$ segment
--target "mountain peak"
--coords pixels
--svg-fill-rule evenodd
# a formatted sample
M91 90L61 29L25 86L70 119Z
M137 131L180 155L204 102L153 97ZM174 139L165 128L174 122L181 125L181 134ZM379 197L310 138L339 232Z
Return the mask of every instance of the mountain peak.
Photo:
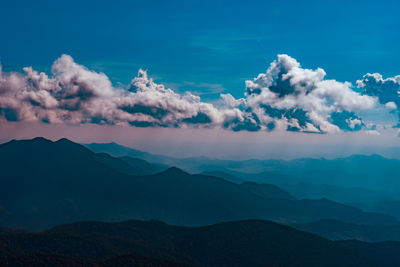
M50 140L43 137L36 137L32 139L23 139L17 140L19 139L13 139L10 141L6 143L2 144L3 145L9 146L9 145L13 146L16 145L18 146L28 144L35 145L50 144L54 142Z
M176 167L171 167L169 168L163 172L162 172L163 174L174 175L189 175L188 173Z
M66 138L62 138L58 140L57 139L56 143L67 143L65 144L70 143L74 143L74 142Z
M48 143L52 143L52 141L43 137L36 137L32 139L31 140L31 141L39 143L44 143L42 142ZM25 140L28 141L30 140Z

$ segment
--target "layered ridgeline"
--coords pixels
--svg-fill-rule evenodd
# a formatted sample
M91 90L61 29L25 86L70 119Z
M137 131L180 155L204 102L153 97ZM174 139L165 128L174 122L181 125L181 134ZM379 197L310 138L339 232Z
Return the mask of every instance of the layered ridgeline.
M326 266L379 266L386 267L397 266L400 259L400 242L369 243L350 241L330 241L321 237L268 221L252 220L229 222L196 228L172 226L156 221L139 221L131 220L118 223L90 222L82 222L66 225L61 225L40 233L0 233L0 265L14 264L12 266L54 266L58 265L69 266L205 266Z
M113 143L92 143L85 146L96 152L104 152L114 156L125 156L138 157L151 162L161 163L181 168L191 173L209 172L230 174L236 177L257 182L289 184L300 183L325 184L335 186L341 186L349 188L355 187L359 187L372 190L384 190L400 192L400 181L397 176L400 170L400 159L390 159L377 155L355 155L343 158L329 159L319 158L321 159L306 158L290 160L262 160L254 159L239 161L218 159L203 157L181 158L176 158L160 155L155 155L130 148Z
M191 175L177 168L173 167L156 174L146 175L139 175L161 167L147 162L139 168L129 164L130 160L126 158L116 158L106 154L97 154L83 146L65 139L54 142L41 138L36 138L31 140L13 141L0 145L0 161L2 173L0 181L0 225L39 230L58 224L86 220L117 221L131 219L157 219L171 224L191 226L198 226L220 222L247 219L267 219L282 223L307 223L319 220L337 220L349 223L365 225L392 225L398 223L397 219L388 215L367 212L325 199L316 200L296 199L283 190L271 185L258 185L253 183L236 184L217 177L202 175Z
M321 220L302 224L291 224L291 226L297 229L309 232L311 232L329 239L334 240L350 240L348 239L370 242L379 242L391 240L395 240L400 241L400 224L390 225L361 225L350 223L343 222L338 220Z
M358 207L365 210L386 213L393 215L400 218L400 179L398 179L400 171L400 160L386 158L376 155L355 155L345 158L329 159L315 159L309 158L290 160L256 160L256 159L241 161L222 160L203 157L179 159L160 155L155 155L112 143L99 144L94 143L87 146L97 152L105 152L117 156L128 156L139 157L151 162L161 163L179 167L191 173L201 173L222 178L235 183L242 183L246 181L273 184L287 191L292 195L298 198L305 198L314 199L325 198Z

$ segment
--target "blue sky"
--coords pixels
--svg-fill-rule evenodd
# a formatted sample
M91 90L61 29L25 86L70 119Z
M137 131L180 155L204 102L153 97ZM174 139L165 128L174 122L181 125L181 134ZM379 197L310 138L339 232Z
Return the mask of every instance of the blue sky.
M78 62L96 70L105 72L115 82L129 83L140 67L147 69L150 75L173 88L182 91L190 89L207 98L212 98L222 90L228 91L236 97L242 97L244 92L244 81L264 72L272 60L280 53L285 53L297 59L303 67L312 68L322 67L327 73L327 77L343 81L354 82L368 72L379 72L385 77L399 74L400 53L398 48L400 41L400 5L397 1L208 1L99 1L2 1L0 21L2 28L0 47L0 59L4 70L16 71L26 65L41 70L48 70L54 60L64 53L70 55Z
M69 137L78 141L115 141L162 153L178 151L191 146L186 155L210 155L250 157L289 157L316 155L342 156L351 153L385 153L390 156L400 156L390 149L399 147L400 131L393 126L400 123L400 75L399 63L400 59L400 2L393 1L119 1L2 1L0 9L1 36L0 43L0 60L2 67L0 74L0 139L27 138L39 135L51 138ZM27 66L50 75L42 77L28 68L23 75L15 74ZM288 151L280 155L283 146ZM366 73L380 73L365 77ZM52 65L57 73L51 74ZM139 68L146 70L138 75ZM253 79L261 73L261 78Z

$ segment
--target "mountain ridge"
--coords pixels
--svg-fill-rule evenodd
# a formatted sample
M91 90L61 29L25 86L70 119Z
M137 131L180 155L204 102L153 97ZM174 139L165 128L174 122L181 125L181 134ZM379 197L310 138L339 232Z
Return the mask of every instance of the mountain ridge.
M144 176L128 175L115 166L114 161L121 163L120 159L109 156L103 157L102 160L111 158L113 162L100 162L97 154L80 145L68 140L54 142L40 139L17 142L0 145L0 162L3 174L0 180L0 224L31 229L42 229L53 225L75 221L90 220L119 221L132 218L141 219L157 219L172 224L195 226L242 219L266 219L284 223L304 223L322 219L338 219L348 222L360 224L383 225L400 223L394 217L382 214L365 212L347 205L325 200L294 200L287 196L283 198L272 195L272 191L262 193L254 191L266 186L254 184L252 190L242 185L233 183L217 177L195 174L193 175L174 167L159 173ZM279 191L281 195L285 191Z
M11 256L16 257L29 254L52 254L79 260L102 261L115 257L130 254L135 254L145 257L161 260L170 261L197 266L343 266L394 266L392 265L376 265L376 258L368 258L362 250L362 244L356 247L359 251L355 254L352 249L345 248L338 243L330 241L316 235L300 231L287 226L268 221L258 220L249 220L220 223L201 227L189 227L173 226L157 221L144 221L131 220L123 222L108 223L102 222L80 222L58 226L41 233L9 235L0 235L0 247L4 247L5 241L7 250L0 251L0 256ZM394 243L392 247L398 247L398 243Z

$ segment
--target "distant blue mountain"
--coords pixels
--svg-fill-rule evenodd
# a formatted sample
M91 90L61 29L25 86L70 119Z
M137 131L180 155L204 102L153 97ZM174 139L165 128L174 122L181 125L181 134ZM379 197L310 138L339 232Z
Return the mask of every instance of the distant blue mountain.
M376 213L368 213L355 208L325 199L315 200L296 200L283 190L271 185L243 184L235 184L214 176L200 175L193 175L174 167L153 175L129 175L140 170L128 164L124 160L105 154L97 154L83 146L64 139L54 142L41 138L36 138L31 140L13 141L0 145L0 159L2 174L0 178L0 225L32 229L41 229L57 224L82 220L101 220L110 221L130 219L157 219L176 225L198 226L220 222L252 218L272 220L283 223L305 223L325 219L334 219L358 224L375 225L386 225L399 223L394 217Z
M223 160L204 157L180 158L175 158L166 156L156 155L126 147L113 143L98 144L94 143L86 146L96 152L105 152L115 156L128 156L141 158L151 162L163 163L172 166L176 166L192 173L211 172L219 172L218 177L230 175L242 180L263 183L269 183L277 185L284 184L291 184L306 183L337 186L342 187L361 188L373 190L383 190L395 192L400 192L400 181L397 174L400 173L400 159L390 159L377 155L354 155L349 157L333 159L319 159L307 158L291 160L287 161L283 160L261 160L253 159L241 161Z
M95 147L95 151L113 153L118 156L123 155L129 155L141 157L151 162L159 162L172 166L176 166L192 173L200 173L218 177L236 183L242 183L248 181L264 184L272 184L284 189L292 195L298 198L318 199L325 198L344 203L369 211L387 213L400 218L400 210L397 205L400 201L400 181L397 176L400 171L400 159L390 159L377 155L354 155L346 158L330 159L318 159L306 158L287 161L283 160L253 160L237 161L223 160L201 157L181 159L166 156L154 155L111 143L109 144L93 144L89 147Z
M110 143L98 143L82 144L94 152L99 153L107 153L113 156L118 157L125 157L123 156L134 158L138 158L143 159L152 163L163 163L174 162L175 158L162 155L156 155L131 148L117 144L117 143L112 142Z

